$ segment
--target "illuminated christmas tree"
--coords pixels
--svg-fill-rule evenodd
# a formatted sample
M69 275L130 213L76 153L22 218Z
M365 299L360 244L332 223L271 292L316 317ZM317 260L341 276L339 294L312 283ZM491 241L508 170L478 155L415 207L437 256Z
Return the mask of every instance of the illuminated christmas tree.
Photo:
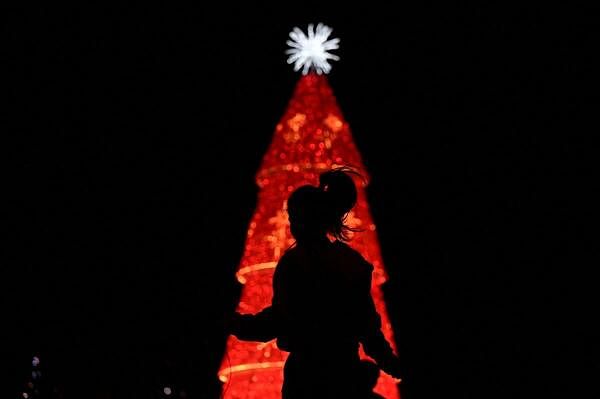
M293 243L284 203L292 191L303 184L318 185L318 174L339 166L350 166L367 176L347 123L344 119L325 75L331 68L328 60L338 58L327 51L337 49L338 39L327 40L332 30L320 23L316 28L309 24L308 36L296 27L290 34L288 63L295 63L295 69L303 72L287 109L276 128L273 139L255 179L260 189L257 208L250 222L243 256L236 276L243 285L238 311L242 313L257 313L272 302L272 278L275 266L283 253ZM280 398L283 378L283 367L287 354L277 348L275 341L266 343L241 341L230 335L227 344L227 354L224 358L219 373L220 380L224 382L224 398L237 399L263 399ZM349 244L360 252L375 267L372 289L374 301L382 320L382 329L389 342L393 344L393 335L380 286L386 279L374 226L368 207L365 191L367 180L358 182L358 203L346 218L347 224L363 230L354 235ZM375 391L389 399L400 398L395 381L382 372Z

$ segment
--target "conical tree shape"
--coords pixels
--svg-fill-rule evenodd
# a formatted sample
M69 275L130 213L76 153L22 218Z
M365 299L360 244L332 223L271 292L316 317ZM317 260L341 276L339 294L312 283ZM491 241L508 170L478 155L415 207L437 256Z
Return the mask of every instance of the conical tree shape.
M349 127L342 115L325 75L307 74L300 79L287 109L276 129L274 137L257 175L257 183L260 188L257 207L249 226L244 254L237 273L238 280L244 284L238 309L242 313L256 313L271 304L273 271L281 255L293 242L285 209L285 201L294 189L304 184L318 185L318 174L337 166L351 166L367 176L358 151L353 141ZM263 399L280 398L283 375L282 367L288 354L276 348L275 341L264 343L241 341L232 336L227 341L227 352L218 375L224 383L224 398L235 399ZM355 234L350 244L375 266L372 290L375 305L382 319L382 329L389 342L394 343L392 330L388 318L380 286L386 279L374 226L369 211L364 188L366 182L358 182L358 203L347 217L347 223L364 230ZM400 398L396 385L390 376L382 373L375 391L389 399Z

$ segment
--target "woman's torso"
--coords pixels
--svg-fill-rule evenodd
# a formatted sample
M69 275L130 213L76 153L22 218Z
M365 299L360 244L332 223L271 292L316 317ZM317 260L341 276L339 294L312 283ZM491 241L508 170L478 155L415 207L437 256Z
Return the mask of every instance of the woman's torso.
M358 253L343 243L335 242L312 247L300 245L291 249L285 254L276 271L275 280L275 290L278 308L283 321L277 343L282 349L290 351L318 351L325 346L329 352L336 349L356 351L358 343L358 327L361 321L357 309L361 308L360 301L364 300L361 290L365 283L365 279L369 279L372 268Z

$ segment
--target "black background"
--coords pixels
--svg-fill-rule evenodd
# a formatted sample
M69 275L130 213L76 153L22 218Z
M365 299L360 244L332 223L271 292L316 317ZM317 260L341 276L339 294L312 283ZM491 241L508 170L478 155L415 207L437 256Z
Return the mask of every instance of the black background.
M574 315L560 295L566 289L565 266L581 237L569 204L580 188L569 173L581 155L574 142L580 131L575 126L588 101L576 91L586 85L581 75L589 53L578 53L588 40L586 18L562 9L549 13L534 9L411 5L383 8L373 4L335 9L298 4L284 7L226 5L191 9L145 5L104 9L10 9L5 15L6 92L9 98L6 188L10 257L3 267L4 364L13 384L26 383L30 354L40 353L48 380L84 397L175 383L217 398L216 371L225 352L221 319L236 306L239 290L233 275L241 256L247 225L257 200L254 175L299 77L285 62L285 41L290 28L321 21L333 27L342 44L329 79L372 178L368 194L390 280L385 287L388 308L406 370L403 398L552 396L573 389L574 380L561 378L570 341L561 338Z

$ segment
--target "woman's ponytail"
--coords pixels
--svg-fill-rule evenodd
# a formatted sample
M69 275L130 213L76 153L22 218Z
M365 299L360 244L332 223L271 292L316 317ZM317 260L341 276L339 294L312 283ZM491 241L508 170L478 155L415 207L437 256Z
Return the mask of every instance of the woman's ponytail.
M346 167L342 167L325 172L320 175L319 182L319 188L323 193L324 212L326 216L329 233L339 240L348 241L350 233L359 230L344 224L346 216L350 210L354 207L357 201L357 188L351 175L362 177L358 172Z

